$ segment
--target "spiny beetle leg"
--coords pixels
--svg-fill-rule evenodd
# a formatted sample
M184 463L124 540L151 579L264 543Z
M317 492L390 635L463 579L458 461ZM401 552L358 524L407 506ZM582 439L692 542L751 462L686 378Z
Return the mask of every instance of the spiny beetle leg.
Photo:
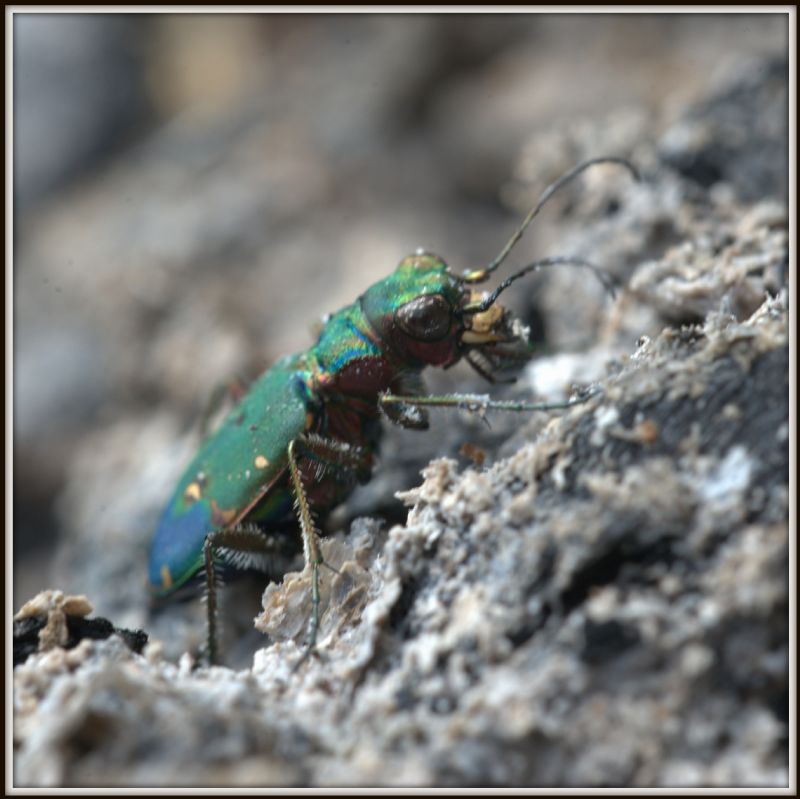
M296 445L302 453L310 456L324 466L355 472L359 479L368 479L371 473L372 463L372 454L364 448L321 436L317 434L311 433L296 440Z
M291 671L296 671L308 658L315 649L319 618L319 567L323 560L316 530L314 526L309 505L297 460L297 450L309 446L309 440L296 439L291 441L287 449L290 474L294 492L303 541L305 563L311 567L312 589L311 595L312 609L307 644L301 657Z
M378 406L389 421L406 429L425 430L429 429L429 420L427 411L419 407L401 404L382 404ZM408 373L399 376L390 387L390 393L395 392L399 395L408 395L415 396L420 395L425 388L420 374Z
M585 402L600 393L602 389L595 389L561 401L537 403L522 401L515 401L493 400L487 395L465 394L451 394L435 396L403 396L386 393L380 397L381 406L417 407L421 406L434 407L451 407L482 414L489 410L520 412L543 411L565 409Z
M269 538L255 528L240 526L213 531L207 535L204 544L204 560L206 579L207 630L206 655L210 666L217 663L218 647L217 619L218 615L217 592L219 582L217 577L215 559L221 550L231 550L244 557L244 561L239 565L246 565L247 555L255 557L259 555L268 554L272 551Z
M320 594L319 585L319 567L325 565L336 573L336 569L325 562L319 547L318 535L314 526L310 508L297 459L301 453L340 469L355 471L360 476L368 475L371 468L372 456L366 449L314 434L309 434L291 442L287 450L290 474L297 505L297 509L303 538L305 561L311 568L312 587L311 591L312 609L306 646L301 657L293 667L293 671L297 670L315 650L319 623Z

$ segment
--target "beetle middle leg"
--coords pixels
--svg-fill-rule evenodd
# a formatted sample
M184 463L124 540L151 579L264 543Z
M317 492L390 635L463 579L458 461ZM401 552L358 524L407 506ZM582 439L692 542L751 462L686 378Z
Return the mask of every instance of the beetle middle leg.
M309 657L315 646L319 620L320 593L319 588L319 567L326 564L322 556L298 459L301 454L318 463L320 473L329 468L352 473L358 480L368 479L373 458L366 449L312 434L291 441L287 449L289 473L301 528L305 561L312 568L312 611L306 648L295 669ZM243 567L257 565L264 557L275 553L275 544L271 537L256 527L239 524L210 532L206 537L204 545L204 562L207 592L207 633L206 656L212 665L218 660L218 584L216 556L223 549L235 554L227 559Z
M319 545L318 534L314 525L307 494L303 484L302 474L298 462L298 454L305 454L322 464L323 468L330 467L353 472L362 479L368 476L372 461L371 454L365 449L314 434L309 434L291 442L287 448L290 476L296 500L303 541L305 561L311 568L312 587L311 591L312 609L306 646L301 657L292 669L296 670L315 651L319 622L320 593L319 586L319 567L325 564Z

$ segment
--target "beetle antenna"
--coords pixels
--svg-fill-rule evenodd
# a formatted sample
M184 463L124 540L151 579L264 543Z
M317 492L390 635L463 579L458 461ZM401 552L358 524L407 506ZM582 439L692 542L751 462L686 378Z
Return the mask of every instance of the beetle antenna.
M473 314L482 313L492 306L502 292L518 279L532 272L548 267L566 265L577 266L590 269L602 284L606 290L612 297L616 297L616 290L609 275L592 263L582 258L567 256L556 256L537 260L527 265L501 282L493 292L480 301L466 304L462 310L463 314Z
M596 164L609 163L619 164L628 170L637 182L641 179L638 171L634 165L626 159L618 157L598 157L581 162L550 185L545 189L536 205L531 209L519 227L511 237L498 255L485 268L469 271L461 278L464 283L480 283L485 281L502 263L523 235L527 227L554 194L586 169Z

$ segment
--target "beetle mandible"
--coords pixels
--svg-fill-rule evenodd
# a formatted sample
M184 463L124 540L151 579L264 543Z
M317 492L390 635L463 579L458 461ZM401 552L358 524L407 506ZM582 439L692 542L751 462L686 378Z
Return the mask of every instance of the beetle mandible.
M499 401L472 395L423 396L421 373L426 366L449 367L463 358L483 377L494 383L493 373L510 363L505 346L519 339L518 326L496 299L515 280L544 267L572 264L590 269L613 294L609 279L589 261L573 257L542 258L521 268L486 295L470 288L489 279L554 192L589 167L601 163L620 164L639 180L637 171L625 158L605 157L583 161L549 186L495 259L485 267L455 275L440 257L421 250L403 259L393 273L368 288L355 302L330 315L311 349L280 359L260 377L200 449L179 482L161 518L150 550L149 579L151 590L160 597L170 594L204 568L206 572L208 625L207 656L212 664L217 657L215 568L222 553L254 558L268 550L271 539L263 531L291 519L294 505L299 522L306 565L310 567L312 608L305 649L295 668L314 651L319 619L319 570L323 563L312 513L324 513L343 501L358 483L369 479L379 441L381 413L404 428L428 428L427 406L459 407L477 410L533 411L563 408L585 400L585 396L558 403Z

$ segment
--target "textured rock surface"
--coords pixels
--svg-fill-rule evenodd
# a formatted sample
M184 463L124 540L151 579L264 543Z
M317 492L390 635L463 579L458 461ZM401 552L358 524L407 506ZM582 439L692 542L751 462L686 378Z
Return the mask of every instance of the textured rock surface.
M66 238L74 244L67 302L86 310L80 324L66 329L52 375L72 387L63 395L33 392L20 424L22 488L35 496L52 479L47 463L66 463L57 497L62 534L49 551L49 586L84 595L118 627L145 627L152 643L138 656L115 637L32 654L14 674L14 777L16 785L322 785L777 786L788 781L788 241L783 191L786 65L770 59L744 62L701 96L677 92L670 108L595 107L585 86L574 89L592 115L540 121L526 141L502 196L518 218L545 185L580 159L606 151L631 156L645 174L639 185L612 169L599 169L553 202L520 259L541 251L590 255L624 286L613 303L578 269L534 277L508 299L550 351L531 363L510 394L560 398L572 383L599 382L604 393L562 414L490 418L491 428L467 413L436 414L430 436L388 429L381 470L329 522L324 554L338 572L324 570L320 654L293 673L308 616L308 578L293 562L282 581L240 580L223 591L229 668L193 668L203 634L202 605L193 601L150 614L143 588L145 550L162 502L199 439L185 422L217 383L295 347L293 322L319 312L314 286L332 292L324 307L348 302L367 284L346 256L365 245L373 264L397 261L400 192L332 255L322 249L342 220L324 215L327 156L348 157L335 107L310 104L304 113L323 115L325 144L318 153L249 105L230 115L215 149L196 144L204 125L184 122L154 136L131 161L45 212L40 236L22 239L21 330L38 330L49 306L30 299L57 280L53 266ZM499 88L491 103L508 111L525 95L522 74L541 63L522 45L511 58L484 64L479 85ZM431 111L444 142L475 98L464 78ZM392 34L390 53L369 61L389 73L411 42L439 41L434 23L418 20ZM466 182L473 191L490 177L501 143L462 130L461 153L483 152ZM106 382L121 387L138 402L113 404L88 428L79 425ZM96 336L107 370L75 359L83 335ZM460 374L431 374L432 388L474 388ZM286 269L256 273L246 266L262 249ZM331 272L299 279L301 262L331 263ZM312 209L302 230L291 226L293 202ZM474 227L460 217L463 252L473 252ZM436 71L433 56L418 63L411 84ZM282 299L267 318L256 305L265 295ZM283 147L253 168L252 154L281 143ZM68 401L77 375L83 375L80 400ZM163 401L158 411L141 401L156 391ZM372 120L378 130L391 116L386 107ZM51 410L60 398L71 428ZM91 236L75 221L95 217ZM198 341L209 368L196 369ZM230 147L238 172L219 154Z
M264 593L268 613L256 623L282 641L258 652L251 670L207 669L192 671L188 656L177 666L161 659L156 645L137 658L114 640L34 655L16 671L17 769L27 784L101 784L112 773L115 782L144 784L683 785L785 785L788 703L787 441L788 359L785 305L770 299L744 322L712 315L704 326L666 331L643 344L606 383L606 395L551 422L513 455L484 470L459 468L453 460L436 460L425 471L424 483L403 496L412 508L407 523L383 533L375 523L358 522L347 539L328 539L324 556L340 573L324 577L320 657L292 674L308 612L308 581L294 574Z

